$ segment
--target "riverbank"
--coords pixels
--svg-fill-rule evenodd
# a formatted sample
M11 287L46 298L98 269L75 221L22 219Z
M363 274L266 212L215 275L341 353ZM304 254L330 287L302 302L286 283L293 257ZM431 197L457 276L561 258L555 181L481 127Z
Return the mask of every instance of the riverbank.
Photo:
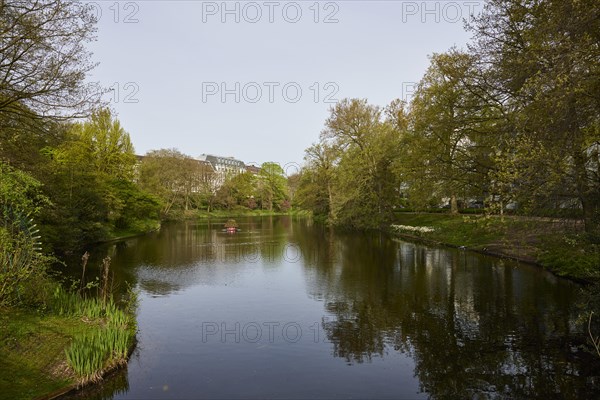
M195 211L194 217L202 219L213 218L230 218L241 217L264 216L270 216L289 215L289 212L278 212L266 210L251 210L235 209L233 210L214 210L210 212L204 211Z
M205 219L214 218L231 218L248 217L281 216L287 215L296 216L307 216L311 214L303 210L292 210L285 212L281 212L265 210L233 209L235 210L214 210L210 212L204 211L194 211L194 214L189 214L193 218Z
M11 399L28 399L35 398L48 394L75 383L74 377L67 372L65 351L74 336L86 331L86 324L77 318L40 314L35 310L11 309L2 309L0 317L0 369L2 373L0 377L0 398Z
M133 307L135 295L124 305L118 307L110 297L105 302L96 297L84 299L75 293L70 293L56 286L52 293L47 293L47 299L35 307L19 307L1 308L0 314L0 398L15 399L50 398L100 380L104 375L125 364L135 343L136 325Z
M140 222L134 226L127 229L115 230L110 233L107 238L97 242L98 243L105 243L117 241L147 234L156 231L160 230L161 224L161 220L149 219Z
M394 234L411 239L421 239L430 242L464 248L487 254L515 259L542 266L559 276L591 283L600 279L598 268L600 264L600 250L598 246L587 241L580 221L571 219L541 218L508 216L502 217L496 216L436 214L414 213L397 213L394 222L395 228L392 228Z

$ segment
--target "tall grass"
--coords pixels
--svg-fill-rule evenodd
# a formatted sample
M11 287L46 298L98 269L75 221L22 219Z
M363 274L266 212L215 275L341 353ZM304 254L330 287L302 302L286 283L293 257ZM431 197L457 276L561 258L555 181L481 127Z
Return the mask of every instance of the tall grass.
M80 293L66 290L61 286L56 286L51 302L51 306L54 312L60 315L72 316L80 318L89 322L89 329L83 335L75 336L73 342L65 351L67 361L77 377L80 385L100 380L103 372L112 368L126 363L129 351L135 340L136 330L135 314L134 310L137 299L136 293L130 290L128 300L123 308L118 306L108 288L110 259L107 257L103 262L103 281L97 297L83 297Z
M107 326L75 339L69 348L65 350L67 361L81 382L96 381L100 379L103 371L109 368L126 363L128 353L129 349L133 342L133 338L131 330L115 326Z
M75 293L71 293L60 288L55 291L54 306L59 314L87 318L90 322L90 331L80 336L76 336L71 344L65 351L68 364L72 368L81 384L100 379L102 373L106 370L126 363L129 351L135 340L136 326L134 315L118 307L111 295L105 302L100 298L83 298Z

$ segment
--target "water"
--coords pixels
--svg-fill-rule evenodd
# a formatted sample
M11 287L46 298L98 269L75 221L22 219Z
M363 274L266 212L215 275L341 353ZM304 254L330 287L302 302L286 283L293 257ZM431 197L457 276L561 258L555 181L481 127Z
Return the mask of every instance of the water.
M534 267L446 248L435 248L394 240L382 234L338 233L305 220L286 217L238 218L242 231L232 235L222 232L223 221L178 223L165 226L159 233L97 248L88 267L92 275L98 272L98 259L110 254L117 290L124 290L126 282L140 290L138 346L127 368L110 377L103 386L85 391L78 397L127 399L198 398L535 398L597 398L600 394L600 362L577 347L586 339L575 324L579 287ZM79 273L74 267L70 272L77 278Z

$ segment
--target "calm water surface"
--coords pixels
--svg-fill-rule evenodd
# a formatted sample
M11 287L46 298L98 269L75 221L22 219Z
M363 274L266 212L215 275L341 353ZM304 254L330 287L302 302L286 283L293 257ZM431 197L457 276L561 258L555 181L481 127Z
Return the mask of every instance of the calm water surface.
M222 232L223 221L180 223L164 226L159 233L95 249L90 269L97 272L98 259L110 254L118 291L124 289L126 281L141 292L138 310L139 344L127 368L109 378L103 386L86 391L78 397L127 399L248 398L600 398L600 364L577 347L584 338L575 325L579 289L575 284L559 279L537 268L447 248L435 248L394 240L381 234L338 233L305 220L288 217L238 218L242 231L233 235ZM75 266L70 271L77 278Z

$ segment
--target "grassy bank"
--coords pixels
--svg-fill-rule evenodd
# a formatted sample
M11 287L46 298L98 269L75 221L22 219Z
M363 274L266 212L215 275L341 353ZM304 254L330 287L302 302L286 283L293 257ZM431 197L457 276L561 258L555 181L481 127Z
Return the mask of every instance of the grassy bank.
M101 242L109 242L142 235L151 232L156 231L160 229L161 224L160 220L152 219L148 219L146 220L138 221L130 227L126 229L115 229L111 231L107 239Z
M600 248L586 239L581 222L576 220L509 216L502 218L498 216L463 215L407 213L397 213L394 224L400 227L393 229L397 235L413 238L418 238L454 246L459 246L496 255L517 258L524 261L540 264L558 275L579 280L594 281L600 279Z
M74 377L67 371L65 350L69 345L73 337L86 331L87 324L74 317L40 314L34 310L2 309L0 316L0 371L0 398L7 399L29 399L38 397L75 383Z
M200 211L196 212L195 217L204 219L209 218L232 218L239 217L262 216L269 216L286 215L290 214L286 213L272 211L264 210L237 210L215 210L210 212L204 211Z
M3 307L0 311L0 398L13 399L28 399L46 396L61 390L85 385L89 383L99 381L105 373L125 363L135 341L136 327L133 306L135 302L135 295L124 306L117 306L110 296L103 301L101 297L83 298L60 287L56 286L46 300L35 307Z
M136 293L130 290L117 305L110 291L110 260L107 256L103 262L103 275L101 280L81 286L79 290L68 290L46 274L43 269L29 275L27 280L16 286L12 297L5 297L0 309L0 398L13 399L28 399L47 396L58 391L78 387L101 380L104 374L126 363L135 342L136 331L135 310L137 299Z
M308 215L308 212L304 211L299 211L291 210L287 212L280 212L265 210L234 209L232 210L215 210L210 212L204 211L194 211L194 217L203 219L208 218L231 218L242 217L265 216L299 215Z

